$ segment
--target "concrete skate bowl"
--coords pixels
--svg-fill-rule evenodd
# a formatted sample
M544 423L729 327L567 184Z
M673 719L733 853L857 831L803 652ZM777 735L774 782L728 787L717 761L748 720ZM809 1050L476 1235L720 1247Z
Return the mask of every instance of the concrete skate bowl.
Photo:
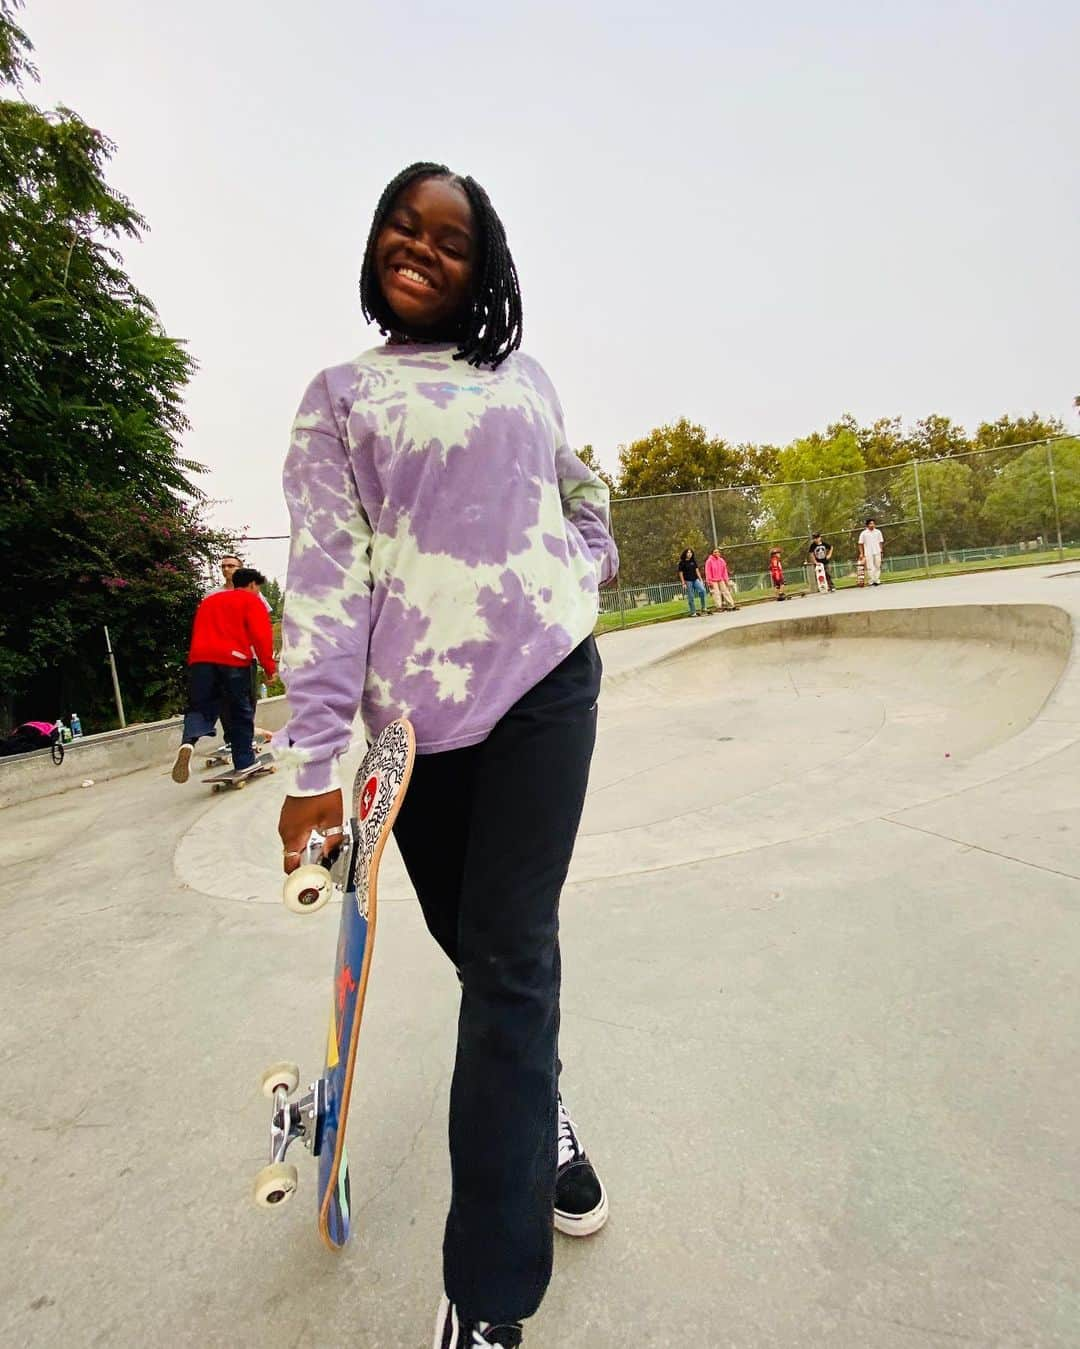
M619 675L607 682L598 748L573 875L577 878L624 873L733 852L842 827L950 793L1009 769L990 762L988 752L1020 735L1036 719L1071 659L1072 624L1067 612L1051 605L1000 605L878 610L758 621L728 628L642 669Z

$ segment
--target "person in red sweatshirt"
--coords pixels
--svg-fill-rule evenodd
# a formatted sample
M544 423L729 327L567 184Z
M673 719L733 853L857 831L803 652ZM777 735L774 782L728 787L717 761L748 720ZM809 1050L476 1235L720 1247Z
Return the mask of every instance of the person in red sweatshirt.
M258 590L266 578L253 568L239 568L233 575L232 588L210 594L201 602L195 616L188 660L188 702L181 741L172 770L174 782L187 782L193 746L200 736L213 735L220 707L226 709L232 731L231 750L234 769L239 772L254 765L254 706L249 666L253 650L269 680L277 672L272 652L272 630L269 615Z

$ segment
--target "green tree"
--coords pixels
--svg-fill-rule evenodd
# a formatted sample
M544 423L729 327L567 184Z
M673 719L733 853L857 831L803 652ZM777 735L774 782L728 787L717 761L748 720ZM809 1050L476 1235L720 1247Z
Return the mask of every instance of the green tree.
M706 433L705 428L683 417L672 424L656 428L645 437L619 449L618 499L613 505L613 520L624 582L636 585L672 581L680 552L691 546L700 557L717 542L723 547L748 539L760 504L756 484L763 464L771 462L772 447L736 446Z
M913 520L917 518L919 493L921 495L928 547L947 553L950 547L966 547L977 529L979 515L975 474L968 460L941 460L920 463L918 470L918 492L916 488L916 470L910 464L902 470L898 490L898 504L904 516Z
M1065 429L1064 424L1057 418L1045 418L1035 412L1028 416L1014 419L1006 415L999 417L996 421L980 423L971 448L980 449L1007 446L1026 446L1034 442L1061 435Z
M262 588L262 593L271 607L271 617L276 622L280 622L282 617L283 597L283 591L280 583L276 577L270 577Z
M91 726L106 719L110 705L101 626L109 622L132 715L170 711L178 697L191 614L200 596L211 557L227 542L202 524L199 492L190 479L202 469L178 453L186 423L180 400L194 363L181 344L164 334L152 305L123 272L115 244L138 237L145 224L129 201L110 187L103 176L113 145L68 108L46 113L20 98L0 100L0 433L6 470L0 481L0 565L6 582L0 606L0 682L7 716L54 717L75 707ZM13 22L11 0L0 0L0 72L10 85L32 75L29 42Z
M791 564L802 562L813 531L820 530L838 548L846 546L842 535L858 528L866 507L865 462L854 430L845 426L830 436L815 434L795 441L779 453L775 482L763 490L758 535L766 544L780 547Z
M745 484L748 471L745 453L720 438L708 436L703 426L681 418L674 423L656 428L642 439L620 448L618 490L620 496L639 496L694 491Z
M1022 452L1001 470L987 491L981 512L984 523L997 543L1027 541L1041 535L1048 545L1056 545L1056 525L1050 481L1048 451L1046 445L1036 445ZM1056 441L1052 447L1058 505L1063 539L1070 542L1080 539L1080 439Z
M614 496L616 491L615 479L598 463L592 444L587 444L575 452L586 466L594 471L608 487L610 493Z
M931 414L916 422L906 435L905 440L908 458L916 458L922 460L963 454L973 448L964 429L949 418L938 414Z

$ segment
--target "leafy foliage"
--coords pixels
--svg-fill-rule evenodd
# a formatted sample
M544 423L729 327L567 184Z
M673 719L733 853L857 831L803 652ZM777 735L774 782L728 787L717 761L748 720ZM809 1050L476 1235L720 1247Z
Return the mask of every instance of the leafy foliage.
M847 413L825 429L783 447L744 445L734 448L684 418L620 449L613 517L625 584L641 585L669 579L681 548L691 545L699 554L717 539L735 571L764 569L770 547L780 547L787 563L801 564L812 530L822 530L840 556L854 555L856 535L871 514L886 531L890 553L921 552L920 493L929 549L942 551L1034 539L1055 539L1046 443L1053 439L1063 537L1080 537L1080 478L1075 467L1075 441L1062 439L1062 422L1034 414L980 423L973 437L948 417L932 414L906 428L899 417L881 418L864 427Z
M283 600L283 592L280 582L274 577L269 577L266 583L262 588L262 594L270 605L271 609L271 616L274 622L280 623L282 618Z
M104 622L109 625L133 717L172 710L179 695L190 620L212 557L229 542L203 525L200 493L191 479L203 470L178 452L186 423L181 399L194 364L181 343L164 334L152 304L128 279L115 245L122 239L137 239L146 222L103 176L113 145L70 110L43 111L20 99L0 100L0 431L6 470L0 482L0 562L7 583L0 606L0 682L7 716L55 717L76 707L89 727L112 716L107 676L101 677ZM0 69L10 82L30 74L29 43L10 21L12 6L0 0Z

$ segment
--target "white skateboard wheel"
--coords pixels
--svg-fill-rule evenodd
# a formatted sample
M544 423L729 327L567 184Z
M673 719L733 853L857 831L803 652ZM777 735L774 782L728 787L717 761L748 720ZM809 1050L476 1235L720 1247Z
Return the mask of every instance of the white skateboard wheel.
M332 881L329 873L324 867L314 864L310 864L300 867L286 878L283 890L283 899L287 908L296 913L305 914L316 912L328 902L332 889Z
M297 1089L300 1079L300 1073L298 1065L289 1061L283 1061L274 1064L267 1068L262 1075L260 1082L262 1093L272 1100L278 1087L283 1087L290 1094Z
M297 1168L291 1164L280 1162L265 1166L256 1176L253 1188L253 1198L257 1206L266 1209L274 1208L288 1201L297 1188L298 1180Z

